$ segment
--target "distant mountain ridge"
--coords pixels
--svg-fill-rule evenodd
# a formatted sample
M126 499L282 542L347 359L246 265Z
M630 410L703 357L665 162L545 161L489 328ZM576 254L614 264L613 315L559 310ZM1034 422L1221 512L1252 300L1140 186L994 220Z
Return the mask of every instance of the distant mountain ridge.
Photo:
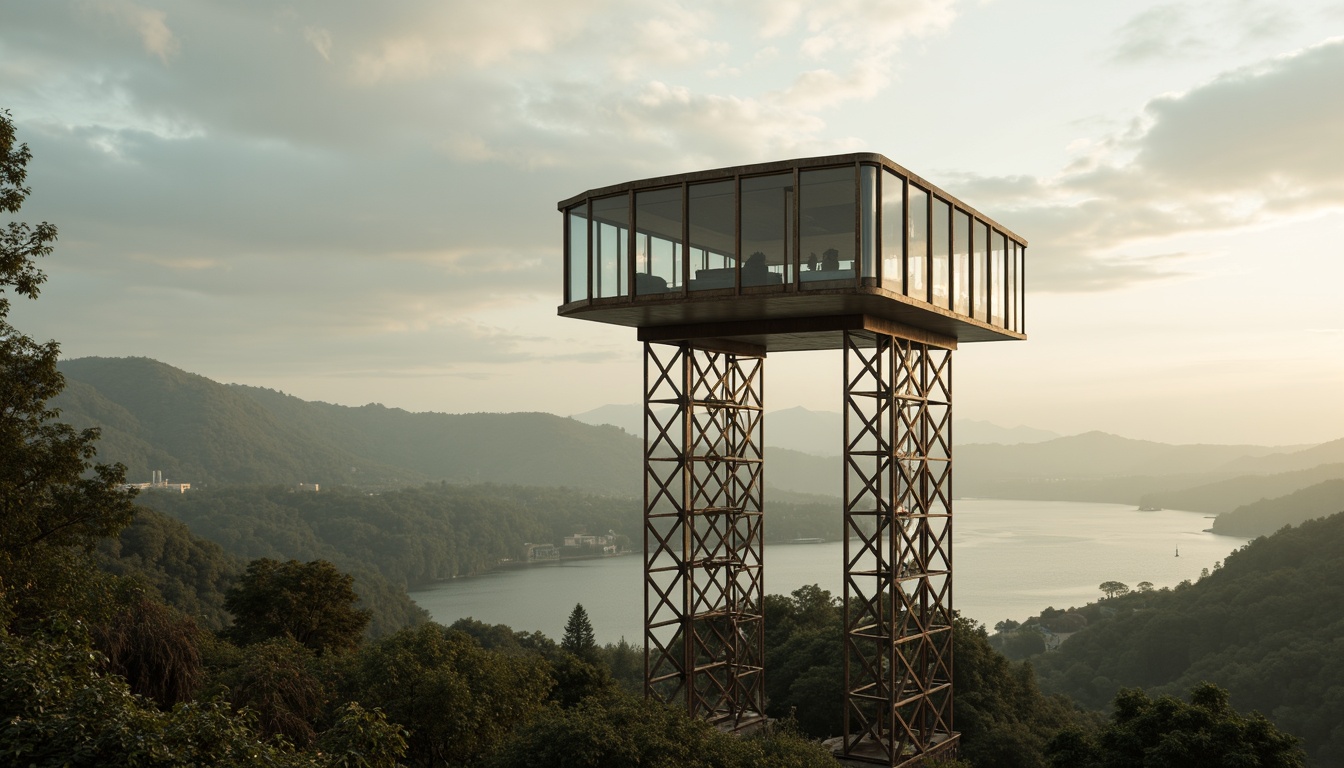
M843 429L842 414L834 411L818 411L799 406L766 412L765 445L771 448L781 448L819 456L840 456L843 449ZM1009 445L1041 442L1061 437L1057 433L1023 426L1007 428L986 421L956 420L952 429L957 445L976 443L992 443ZM590 424L615 426L632 435L643 436L643 407L639 404L609 404L570 416L576 420Z
M221 384L146 358L83 358L60 363L68 387L53 403L71 425L101 427L100 458L126 464L130 480L148 480L150 471L162 470L168 479L197 485L326 483L368 487L399 487L437 481L559 487L631 497L642 496L642 440L617 427L583 423L579 417L608 421L640 415L641 406L606 406L571 419L543 413L413 413L376 404L354 407L312 402L266 388ZM1222 513L1263 498L1278 497L1336 477L1344 467L1344 439L1308 448L1241 445L1170 445L1096 432L1016 444L962 442L977 425L956 423L955 496L1138 503ZM815 436L839 415L796 407L767 414L766 490L839 497L843 475L838 456L816 452L823 441Z
M198 484L295 484L300 482L394 487L431 481L470 482L571 487L596 492L635 496L640 486L639 441L613 428L592 426L544 413L484 414L415 414L379 405L350 407L311 402L263 388L221 384L146 358L84 358L60 363L68 388L52 404L62 410L61 419L79 427L101 427L100 460L124 462L131 480L146 479L155 468L174 481Z

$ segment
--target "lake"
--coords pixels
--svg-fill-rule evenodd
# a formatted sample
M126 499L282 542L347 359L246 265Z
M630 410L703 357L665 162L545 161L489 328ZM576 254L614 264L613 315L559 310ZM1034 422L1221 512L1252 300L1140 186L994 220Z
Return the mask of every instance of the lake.
M1020 621L1046 607L1067 608L1099 599L1099 583L1114 579L1132 586L1147 580L1159 588L1199 578L1202 568L1210 568L1248 540L1206 533L1213 520L1199 513L1171 510L1140 512L1131 505L1065 502L958 499L954 509L954 609L989 626L1008 617ZM623 638L642 646L642 553L624 556L504 570L442 583L410 594L438 623L449 624L463 617L508 625L516 630L539 631L558 640L574 603L583 603L600 644ZM805 545L768 544L765 548L765 592L785 595L804 585L816 583L839 597L842 592L842 541Z

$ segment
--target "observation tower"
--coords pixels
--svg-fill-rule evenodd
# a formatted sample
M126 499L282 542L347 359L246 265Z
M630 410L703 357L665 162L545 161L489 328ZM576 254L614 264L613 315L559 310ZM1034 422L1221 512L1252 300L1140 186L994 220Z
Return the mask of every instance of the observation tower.
M564 300L558 315L636 328L644 349L644 503L646 695L680 706L728 731L751 728L766 718L763 678L764 366L768 354L801 350L843 350L844 677L843 736L837 756L889 766L911 765L958 749L952 710L952 353L960 343L1024 339L1025 239L879 154L860 153L732 167L622 183L581 193L558 204L564 220Z

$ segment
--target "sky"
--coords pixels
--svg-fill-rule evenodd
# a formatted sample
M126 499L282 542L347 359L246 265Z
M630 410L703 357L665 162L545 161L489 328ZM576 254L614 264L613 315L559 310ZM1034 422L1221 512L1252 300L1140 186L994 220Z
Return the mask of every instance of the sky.
M1070 433L1097 430L1162 442L1300 445L1344 438L1344 1L1078 2L1074 0L748 0L708 3L669 0L317 1L6 0L0 7L0 102L33 152L24 221L50 220L61 232L40 300L15 304L11 321L30 335L59 340L64 356L146 356L219 381L272 387L309 400L443 412L544 411L566 415L640 399L641 350L633 330L560 318L562 225L556 202L594 187L699 169L853 151L880 152L1027 237L1027 341L963 345L955 357L956 416ZM766 365L767 407L840 411L839 353L774 354Z

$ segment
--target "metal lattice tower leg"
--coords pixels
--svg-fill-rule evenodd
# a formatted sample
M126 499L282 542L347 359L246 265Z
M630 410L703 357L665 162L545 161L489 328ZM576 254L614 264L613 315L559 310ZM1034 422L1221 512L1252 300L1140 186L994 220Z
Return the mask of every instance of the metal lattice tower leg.
M669 345L645 343L645 588L646 696L686 707L689 713L735 732L764 718L763 645L763 357L695 349L686 344Z
M892 766L913 765L928 756L954 754L957 742L952 719L952 594L951 351L874 332L846 332L844 346L844 426L845 576L844 593L845 651L844 756Z

